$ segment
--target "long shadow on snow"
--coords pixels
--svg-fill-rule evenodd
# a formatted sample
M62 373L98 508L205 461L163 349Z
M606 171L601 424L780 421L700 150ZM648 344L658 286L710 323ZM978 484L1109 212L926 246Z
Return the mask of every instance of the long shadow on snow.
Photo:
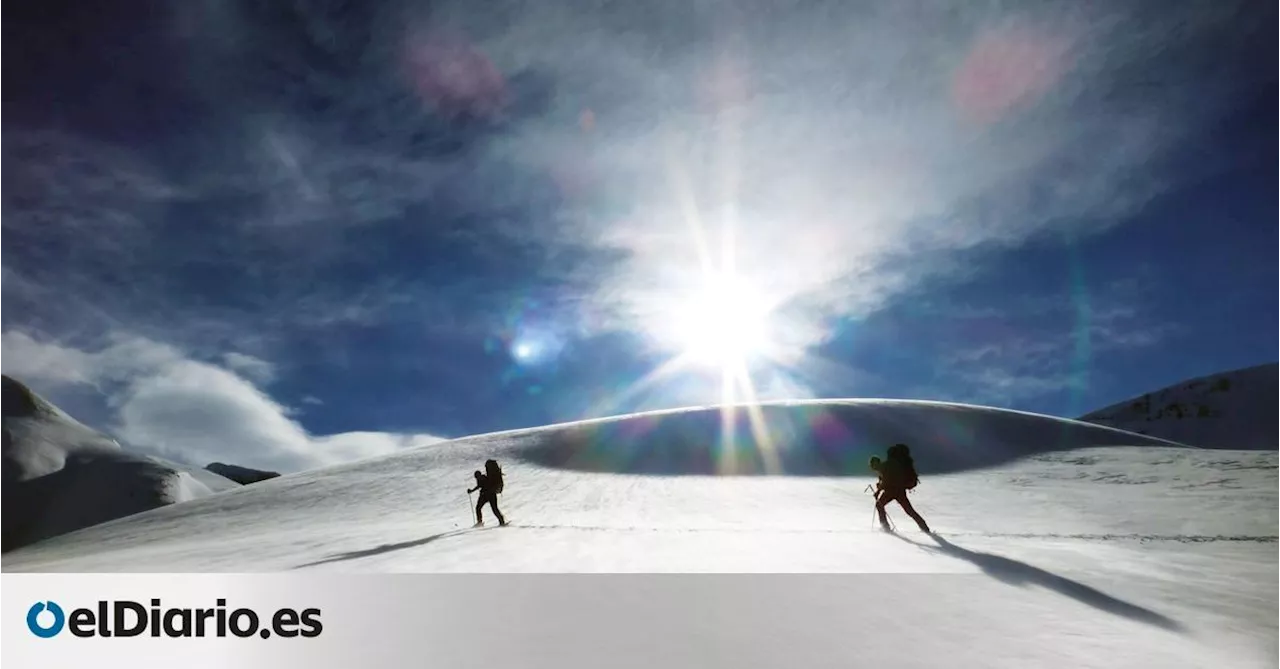
M320 560L298 565L293 569L298 569L336 562L354 560L421 546L446 538L462 534L471 531L479 531L479 529L465 528L440 533L409 541L382 545L372 548L356 551L340 553Z
M1168 442L1079 422L1000 409L915 401L868 401L843 403L764 403L756 406L768 436L761 440L748 410L738 406L731 421L716 407L639 414L554 428L522 436L513 456L540 466L575 471L669 476L704 475L868 476L867 459L899 441L910 444L917 468L923 476L995 466L1024 456L1084 447L1142 445L1171 446Z
M1119 616L1178 633L1185 632L1185 627L1173 619L1146 608L1120 600L1089 586L1023 562L993 554L974 551L959 547L936 535L931 535L939 546L932 546L914 541L896 534L891 534L896 538L928 551L936 552L972 563L997 580L1020 587L1030 584L1048 589L1100 610Z

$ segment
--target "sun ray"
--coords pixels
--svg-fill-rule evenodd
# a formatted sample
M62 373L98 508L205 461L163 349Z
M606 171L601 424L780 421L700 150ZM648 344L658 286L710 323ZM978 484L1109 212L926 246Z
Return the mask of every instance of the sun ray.
M676 158L674 144L668 141L666 155L668 167L667 171L669 183L691 238L691 242L698 257L703 274L708 276L713 270L713 263L707 238L688 179L681 167L681 162Z
M787 366L788 373L809 384L816 383L820 386L823 381L854 378L862 372L852 365L827 358L806 353L792 359Z
M754 441L759 451L765 472L771 474L777 474L783 472L778 454L761 407L748 370L744 364L737 364L733 372L743 391L745 409Z
M715 467L719 473L735 473L740 469L737 417L745 412L753 443L767 473L781 472L780 458L752 380L750 363L774 358L767 319L773 306L738 274L737 244L739 169L737 157L741 120L732 108L724 109L714 140L719 156L715 169L719 196L711 212L700 212L692 184L676 146L668 137L665 153L669 188L700 265L699 283L684 300L674 299L666 316L655 320L654 333L664 343L679 349L675 357L624 390L621 395L610 400L616 406L675 373L696 367L719 369L720 431Z
M734 406L734 379L727 369L721 369L721 407L720 411L721 421L719 459L717 464L721 474L732 474L737 472L736 410Z
M676 374L683 369L689 367L689 359L685 356L678 356L668 360L625 388L618 394L605 397L589 409L588 415L596 416L605 415L618 410L622 405L653 385Z

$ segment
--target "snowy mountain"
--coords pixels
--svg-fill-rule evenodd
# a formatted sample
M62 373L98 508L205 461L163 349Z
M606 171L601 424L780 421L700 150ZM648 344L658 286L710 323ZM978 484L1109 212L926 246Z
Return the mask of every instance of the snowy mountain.
M240 487L237 483L209 471L191 468L157 458L124 451L116 441L80 423L14 379L3 376L3 551L7 551L42 539L172 503L191 500Z
M149 511L43 541L5 555L6 572L271 572L289 570L344 572L814 572L868 574L789 594L814 623L788 625L788 615L708 602L706 611L662 613L688 621L707 653L697 665L758 666L742 658L778 657L778 648L797 649L797 664L917 666L1230 667L1275 666L1277 655L1277 453L1195 449L1086 423L998 409L932 402L836 401L775 404L723 413L715 408L643 414L464 438L349 464L273 478L232 491ZM867 458L899 440L910 445L923 480L910 498L938 535L920 534L897 506L889 507L897 534L874 530ZM486 528L472 529L472 472L491 456L501 461L507 482L499 506L513 524L499 529L485 507ZM579 649L565 648L556 667L598 666L607 624ZM671 665L673 648L661 642L629 653L627 666ZM509 597L511 612L532 610L515 588ZM609 623L626 626L631 602L609 616ZM533 624L513 612L511 625Z
M1191 445L1208 448L1274 450L1280 442L1280 364L1270 363L1192 379L1118 403L1082 416L1080 420L1154 436Z

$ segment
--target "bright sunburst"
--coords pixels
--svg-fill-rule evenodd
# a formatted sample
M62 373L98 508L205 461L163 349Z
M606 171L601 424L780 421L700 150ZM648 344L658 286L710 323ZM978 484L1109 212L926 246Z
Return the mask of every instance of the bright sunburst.
M639 323L652 342L671 355L651 371L593 408L593 413L605 414L695 369L718 378L721 425L717 470L726 473L737 472L740 443L737 436L740 415L745 415L753 444L766 471L781 472L781 465L752 377L756 372L779 372L778 365L794 359L795 333L786 327L790 323L774 323L780 316L775 310L786 299L776 284L767 292L747 279L754 275L739 275L735 240L736 212L732 168L724 176L718 230L710 230L700 214L680 161L671 161L672 200L678 204L687 227L689 248L701 267L695 276L666 259L652 269L635 304Z
M768 344L768 310L760 295L737 276L719 275L711 278L676 308L673 318L675 342L689 362L720 367L737 367L764 352Z

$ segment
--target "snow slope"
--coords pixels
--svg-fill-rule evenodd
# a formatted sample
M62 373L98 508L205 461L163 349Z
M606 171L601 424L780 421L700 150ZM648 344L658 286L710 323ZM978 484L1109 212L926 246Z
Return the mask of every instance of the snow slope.
M1192 379L1106 407L1083 416L1081 420L1207 448L1274 450L1280 443L1280 364L1270 363Z
M164 505L190 500L239 487L236 483L215 473L124 451L117 442L85 426L8 376L3 376L3 547L5 551L42 539Z
M327 469L283 476L214 496L157 509L50 539L3 556L5 572L755 572L873 574L861 579L797 585L800 611L767 616L746 604L708 608L718 651L702 659L737 667L794 647L796 666L885 666L1258 667L1277 663L1277 453L1193 449L1074 421L980 407L904 400L771 404L761 414L772 444L753 437L743 410L731 421L738 446L719 449L721 413L714 409L658 413L465 438ZM896 536L873 530L865 459L897 440L911 444L923 482L911 498L939 535L921 535L895 506ZM507 479L501 506L513 525L471 530L471 474L488 456L500 459ZM629 666L670 665L675 649L659 642L628 659ZM708 475L719 468L741 475Z

